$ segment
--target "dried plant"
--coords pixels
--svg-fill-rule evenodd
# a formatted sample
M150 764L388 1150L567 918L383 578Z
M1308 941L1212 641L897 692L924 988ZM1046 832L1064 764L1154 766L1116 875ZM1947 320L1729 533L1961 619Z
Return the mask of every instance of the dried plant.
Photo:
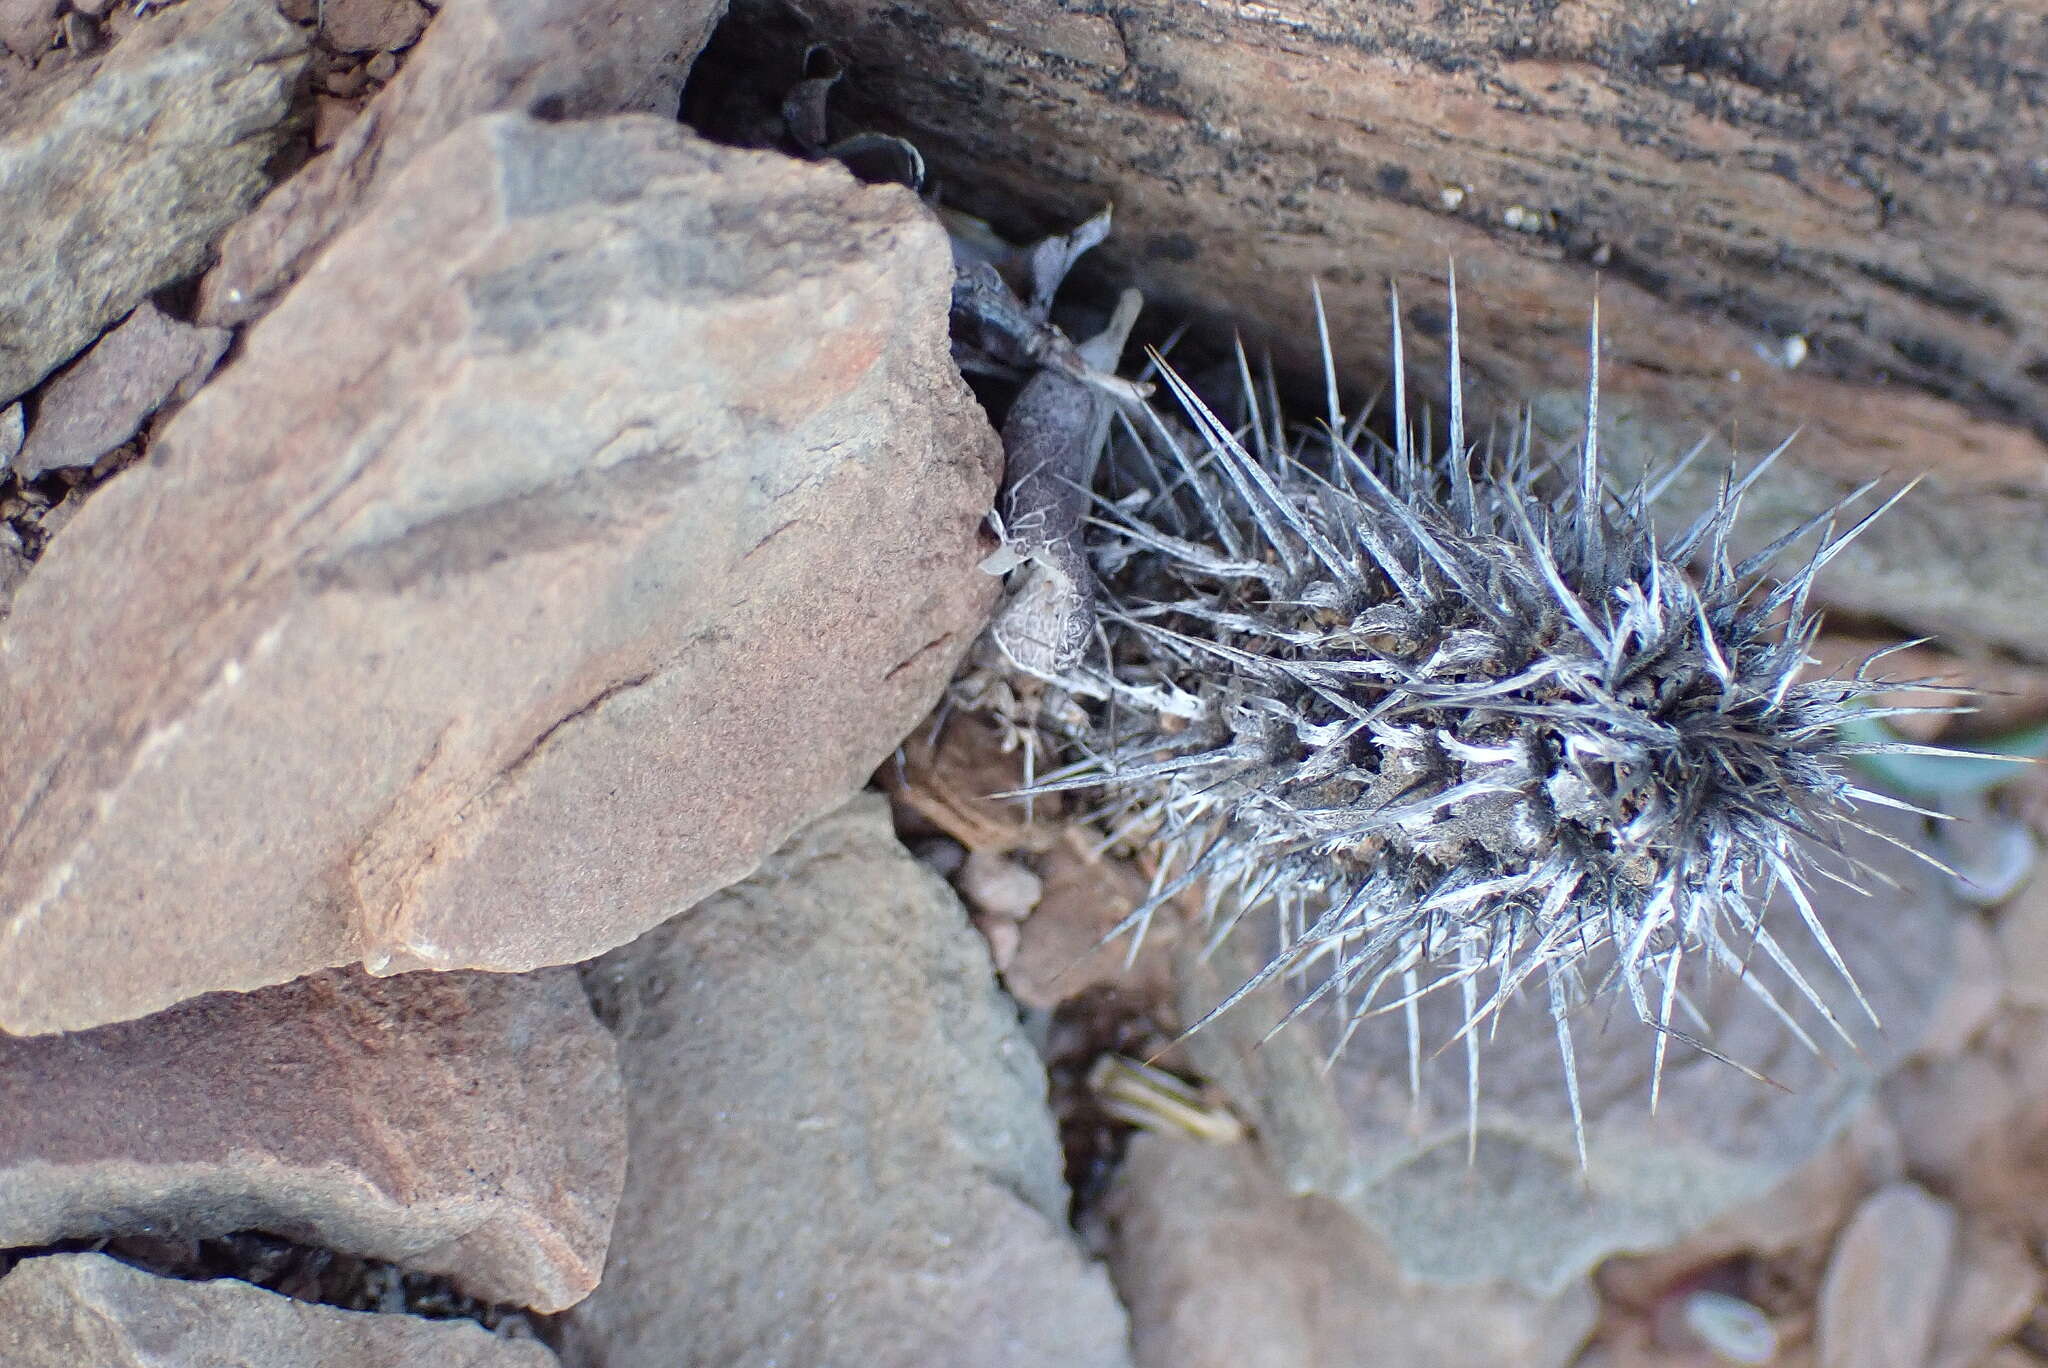
M1813 876L1852 882L1863 872L1840 848L1860 804L1909 805L1854 783L1844 762L1859 751L1930 749L1841 739L1843 722L1887 713L1863 700L1893 684L1870 677L1871 659L1850 679L1802 679L1819 622L1808 605L1816 575L1905 490L1838 530L1875 481L1740 561L1729 548L1744 496L1785 448L1724 481L1715 507L1674 536L1653 531L1651 507L1698 450L1621 492L1607 487L1598 446L1598 312L1594 310L1584 438L1558 459L1538 459L1527 418L1509 440L1468 445L1452 280L1447 432L1439 450L1411 419L1396 296L1390 440L1343 416L1318 293L1329 412L1315 430L1291 429L1239 353L1235 422L1222 419L1179 374L1157 362L1187 424L1130 404L1092 491L1093 649L1005 650L1066 697L1065 764L1030 792L1100 791L1113 829L1157 852L1152 894L1112 934L1139 937L1169 899L1197 897L1218 940L1253 912L1278 916L1278 952L1203 1022L1276 979L1298 985L1290 1021L1319 1005L1335 1014L1337 1050L1371 1016L1405 1014L1412 1086L1422 1055L1416 1003L1430 993L1459 994L1470 1120L1476 1137L1482 1034L1522 989L1547 995L1581 1155L1586 1158L1571 1016L1588 997L1619 993L1655 1037L1650 1102L1655 1108L1670 1039L1714 1054L1680 979L1688 963L1732 973L1811 1049L1819 1047L1757 970L1765 964L1852 1046L1834 996L1800 970L1762 910L1782 890L1853 1000L1870 1010L1805 892ZM1794 574L1774 580L1767 570L1810 536L1815 542Z

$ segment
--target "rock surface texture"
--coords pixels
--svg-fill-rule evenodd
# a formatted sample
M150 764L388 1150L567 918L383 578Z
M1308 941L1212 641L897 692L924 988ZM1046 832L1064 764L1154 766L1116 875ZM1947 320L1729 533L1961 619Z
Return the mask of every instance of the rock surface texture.
M895 843L883 800L865 795L800 833L750 878L588 969L602 1011L615 1020L627 1086L631 1148L626 1194L603 1285L568 1317L570 1363L608 1368L765 1368L768 1364L975 1365L979 1368L1107 1368L1128 1363L1124 1319L1101 1269L1089 1266L1068 1233L1058 1147L1045 1105L1045 1073L995 984L986 948L950 891Z
M1324 1198L1290 1195L1251 1145L1212 1146L1142 1134L1135 1139L1101 1213L1110 1232L1112 1273L1132 1318L1133 1359L1138 1368L1546 1368L1570 1365L1596 1314L1591 1288L1582 1280L1547 1299L1507 1287L1419 1288L1405 1283L1388 1251L1344 1209Z
M708 146L676 126L642 116L563 124L501 114L473 121L412 164L279 307L246 333L236 360L154 437L150 459L94 496L21 586L0 648L0 747L0 1029L36 1033L132 1018L211 989L247 989L360 959L376 972L467 967L514 970L581 959L618 944L745 873L799 824L842 801L930 707L986 615L995 582L975 569L1000 455L947 350L950 261L941 229L905 190L858 186L842 169Z
M542 1344L499 1339L473 1323L354 1312L303 1303L233 1280L185 1282L159 1278L94 1253L30 1258L0 1280L0 1360L13 1368L362 1368L555 1368L555 1356Z
M1949 633L1969 631L2048 658L2048 350L2048 166L2039 159L2048 117L2034 92L2048 37L2028 5L1868 7L1846 0L1759 7L1745 0L1592 0L1566 5L1362 6L1347 0L1220 5L1138 0L1103 11L1056 1L817 0L796 25L780 0L736 0L716 70L794 73L804 44L830 42L852 73L835 96L847 125L908 135L938 171L950 203L990 215L1017 235L1069 226L1112 202L1118 228L1100 256L1170 315L1189 310L1248 333L1314 386L1311 277L1320 282L1357 399L1387 374L1386 280L1402 284L1413 375L1428 376L1440 403L1446 258L1456 259L1472 397L1498 409L1535 399L1539 423L1566 432L1579 421L1587 312L1598 282L1604 333L1603 410L1616 424L1608 453L1670 459L1710 434L1753 456L1800 430L1790 462L1751 497L1753 543L1869 476L1935 478L1840 562L1828 590L1836 601ZM1709 460L1679 498L1696 504L1716 489ZM733 105L708 87L700 117Z
M1573 1017L1575 1057L1586 1113L1589 1166L1579 1171L1558 1048L1542 993L1523 993L1481 1037L1479 1133L1475 1160L1467 1164L1466 1081L1462 1044L1434 1054L1463 1021L1456 1003L1424 1000L1421 1104L1412 1103L1399 1013L1370 1022L1327 1074L1317 1032L1293 1028L1259 1045L1281 1005L1238 1008L1190 1039L1198 1066L1246 1107L1291 1187L1341 1198L1385 1237L1407 1276L1443 1283L1511 1281L1545 1294L1563 1288L1612 1252L1671 1244L1783 1181L1869 1103L1886 1072L1919 1045L1956 975L1958 906L1939 875L1904 853L1865 836L1847 847L1900 885L1865 899L1824 881L1811 891L1816 909L1885 1027L1873 1029L1786 905L1775 913L1787 953L1836 1006L1859 1049L1853 1054L1810 1009L1793 1013L1826 1053L1812 1054L1771 1012L1728 976L1692 991L1718 1050L1777 1081L1782 1091L1674 1042L1667 1058L1658 1113L1647 1114L1654 1038L1632 1020L1627 1002L1584 1006ZM1231 968L1223 965L1184 974L1184 1011L1215 1003ZM1914 823L1877 820L1910 839Z
M0 1248L148 1231L173 1239L251 1230L443 1274L478 1299L556 1311L586 1295L600 1275L625 1165L624 1115L612 1041L593 1018L572 969L518 976L463 973L377 979L339 970L251 994L213 994L147 1019L63 1036L0 1041Z
M260 314L302 272L330 238L422 151L471 117L498 111L528 112L547 119L581 119L628 112L674 117L685 75L722 8L721 0L448 0L397 76L348 127L330 149L279 187L225 237L220 262L202 283L201 322L242 323ZM368 29L389 23L385 14L359 34L340 34L342 44L373 41Z
M245 213L270 182L264 166L281 146L294 83L305 65L306 34L279 14L270 0L188 0L166 8L105 54L13 101L0 121L0 355L0 405L30 388L155 290L198 271L221 232Z

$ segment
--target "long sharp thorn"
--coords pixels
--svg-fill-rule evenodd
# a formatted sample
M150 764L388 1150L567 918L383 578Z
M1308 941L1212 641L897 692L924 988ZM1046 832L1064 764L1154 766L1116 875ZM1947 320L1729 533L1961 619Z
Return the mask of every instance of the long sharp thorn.
M1465 447L1465 431L1462 389L1462 362L1456 273L1454 260L1448 267L1449 322L1449 446L1446 454L1452 478L1454 510L1461 526L1470 529L1475 515L1475 499L1468 453Z
M1391 345L1392 379L1394 394L1394 421L1397 467L1404 493L1413 495L1415 471L1407 413L1402 321L1397 284L1389 279L1389 294L1392 340Z
M1418 976L1416 970L1411 967L1402 971L1403 1014L1407 1040L1408 1064L1408 1077L1412 1105L1420 1107L1420 1077L1421 1061Z
M1475 1166L1478 1131L1479 1081L1479 1037L1475 1032L1466 1035L1465 1054L1467 1081L1467 1157L1468 1168ZM1469 1023L1476 1009L1476 985L1473 979L1467 978L1460 984L1463 1010ZM1463 950L1462 954L1469 955L1469 950Z
M1658 1021L1650 1096L1650 1112L1653 1117L1657 1113L1661 1092L1661 1081L1665 1063L1667 1042L1671 1032L1671 1017L1674 1004L1674 998L1684 948L1682 941L1674 945L1664 975L1664 988Z
M1329 430L1333 436L1344 432L1344 421L1340 406L1333 351L1325 308L1319 280L1311 279L1311 286L1324 376Z
M1568 1021L1568 1007L1561 976L1553 971L1548 977L1551 1010L1565 1077L1580 1170L1583 1176L1589 1169L1582 1101L1571 1033Z
M1591 565L1601 541L1599 526L1601 514L1598 432L1599 357L1600 349L1599 300L1596 291L1591 312L1588 346L1588 378L1586 398L1586 433L1581 452L1579 476L1579 561L1582 571Z

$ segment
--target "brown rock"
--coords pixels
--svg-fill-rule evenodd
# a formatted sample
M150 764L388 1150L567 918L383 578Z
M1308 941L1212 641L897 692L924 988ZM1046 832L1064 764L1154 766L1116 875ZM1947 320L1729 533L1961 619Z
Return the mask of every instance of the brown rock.
M314 114L312 140L315 149L330 148L361 113L362 104L360 100L323 94L314 96Z
M0 123L0 286L0 404L29 389L158 288L192 274L203 264L220 232L243 215L269 181L265 166L280 145L297 78L305 65L306 35L280 16L269 0L187 0L150 19L100 58L70 64L59 77L8 103Z
M477 1298L558 1311L597 1284L624 1169L623 1111L612 1043L593 1019L572 970L527 975L421 974L382 980L336 971L252 994L212 994L145 1020L56 1037L0 1040L0 1232L0 1248L139 1232L198 1238L248 1229L444 1274Z
M341 52L378 52L407 48L418 40L434 13L417 0L329 0L324 7L321 34L330 46Z
M331 96L352 100L364 94L369 88L371 78L364 64L338 67L323 74L318 83L321 90Z
M1819 1368L1920 1368L1929 1358L1951 1272L1957 1225L1956 1211L1915 1185L1901 1182L1886 1187L1867 1200L1838 1239L1830 1260L1818 1308L1817 1340Z
M1528 398L1554 433L1578 422L1588 308L1598 280L1604 333L1603 404L1620 458L1674 457L1709 433L1755 455L1800 429L1788 466L1751 499L1750 543L1863 478L1933 472L1936 480L1839 563L1829 591L1843 602L1946 634L1978 633L2048 657L2048 555L2041 543L2048 489L2048 284L2037 268L2048 242L2040 157L2048 116L2019 93L2039 54L2034 14L2024 6L1984 6L1965 24L1924 5L1871 25L1853 0L1758 7L1744 0L1646 5L1614 0L1536 7L1499 0L1417 7L1324 0L1234 5L1142 0L1105 15L1053 0L1003 4L818 0L798 32L777 0L735 0L723 60L693 94L693 115L740 106L731 83L756 78L772 106L808 43L829 42L853 74L836 94L845 123L909 136L960 204L1025 234L1115 205L1118 225L1098 264L1141 285L1159 309L1244 328L1314 387L1311 278L1319 279L1354 393L1371 394L1387 372L1386 278L1398 279L1410 318L1409 363L1430 396L1440 395L1445 260L1455 257L1474 400L1506 411ZM1719 487L1710 459L1680 497L1695 505Z
M198 321L217 324L242 323L265 311L343 224L423 150L472 116L503 110L527 111L554 120L639 112L674 118L684 78L723 6L710 0L448 0L398 76L342 140L283 184L223 239L219 262L202 284Z
M14 464L24 478L34 478L55 469L89 466L136 434L149 416L175 396L188 395L209 375L233 338L229 329L195 327L170 318L145 300L127 319L48 383L39 395L36 423Z
M239 359L156 435L152 461L98 492L21 587L0 653L0 692L25 704L0 714L0 806L11 841L0 867L0 1025L18 1032L76 1028L142 1014L204 990L253 987L361 958L377 973L420 967L518 969L581 959L619 943L747 872L794 827L845 798L929 708L985 617L995 582L975 568L997 460L992 433L948 358L949 253L937 224L899 187L859 187L841 169L707 146L677 126L644 117L550 125L508 114L474 122L394 182L388 204L333 243L318 272L246 337Z
M53 42L58 29L56 0L0 0L0 46L21 57L32 59L41 55Z
M1972 1051L1954 1059L1910 1062L1885 1081L1883 1097L1901 1138L1912 1171L1948 1185L1960 1180L1972 1167L1977 1152L2001 1148L2002 1135L2011 1131L2024 1102L2015 1077L1988 1051Z
M2038 1248L2048 1237L2048 1048L2048 1018L2036 1011L2005 1013L1971 1052L1950 1061L1914 1062L1887 1081L1883 1096L1895 1119L1914 1173L1966 1209L1987 1213Z
M1148 882L1128 863L1093 851L1094 836L1080 828L1072 830L1037 859L1043 878L1043 896L1021 927L1015 957L1004 966L1006 985L1025 1006L1049 1009L1099 984L1116 984L1164 1002L1171 1000L1171 951L1181 928L1163 917L1149 928L1135 964L1130 962L1130 941L1104 939L1147 896Z
M606 957L587 974L619 1036L632 1135L626 1192L603 1286L568 1318L570 1362L616 1368L665 1368L674 1364L974 1365L978 1368L1116 1368L1126 1364L1124 1319L1101 1271L1086 1262L1068 1232L1059 1148L1045 1103L1046 1076L954 895L895 842L884 801L866 794L803 830L751 878Z
M2042 1298L2045 1277L2020 1238L1980 1220L1964 1220L1956 1248L1954 1273L1941 1306L1930 1368L1974 1368L1996 1345L2019 1331Z
M1104 1207L1112 1274L1132 1317L1133 1356L1138 1368L1491 1368L1559 1368L1573 1361L1595 1317L1594 1295L1583 1280L1550 1299L1503 1287L1417 1288L1404 1282L1388 1250L1334 1202L1290 1194L1249 1145L1217 1146L1142 1134L1135 1138Z
M306 1304L233 1280L186 1282L158 1278L98 1254L64 1254L26 1260L0 1280L0 1360L13 1368L342 1368L553 1368L558 1361L542 1344L499 1339L475 1323L348 1311Z

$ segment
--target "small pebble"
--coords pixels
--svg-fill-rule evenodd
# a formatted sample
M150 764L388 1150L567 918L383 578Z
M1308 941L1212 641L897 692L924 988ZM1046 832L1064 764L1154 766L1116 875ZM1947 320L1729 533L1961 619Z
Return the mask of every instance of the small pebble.
M1779 1337L1767 1316L1755 1305L1726 1293L1698 1289L1684 1298L1683 1317L1686 1327L1718 1357L1730 1363L1749 1365L1765 1365L1776 1355Z
M329 72L320 78L320 87L326 94L345 99L352 98L365 92L372 80L363 65L351 65Z
M1029 916L1043 896L1043 883L1037 875L1014 860L988 851L974 851L969 854L957 878L958 891L973 909L987 916L1020 921Z
M376 53L364 64L363 71L368 78L380 82L389 81L398 71L398 60L394 53L386 51Z
M70 52L79 56L90 54L101 46L100 33L94 20L86 14L73 10L64 15L62 24L66 45Z

